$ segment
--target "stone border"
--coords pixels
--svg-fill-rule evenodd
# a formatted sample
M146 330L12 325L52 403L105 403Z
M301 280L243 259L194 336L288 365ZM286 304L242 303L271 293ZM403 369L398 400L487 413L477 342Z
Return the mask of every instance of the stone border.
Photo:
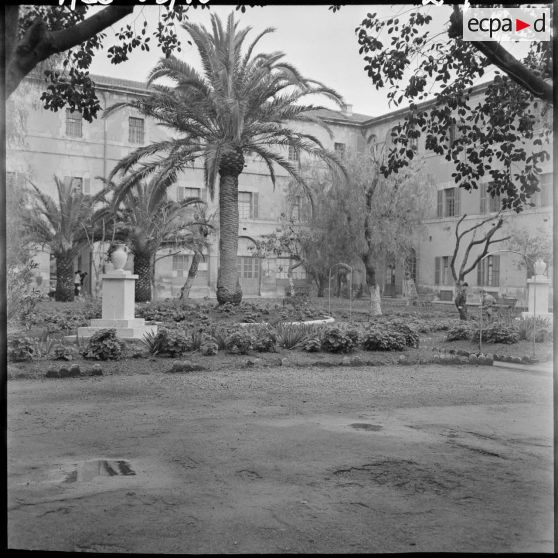
M279 322L288 325L315 325L331 323L335 323L335 318L330 317L323 319L313 320L298 322L300 321L284 322ZM242 327L249 326L265 326L270 325L269 322L240 322L236 325L244 326Z

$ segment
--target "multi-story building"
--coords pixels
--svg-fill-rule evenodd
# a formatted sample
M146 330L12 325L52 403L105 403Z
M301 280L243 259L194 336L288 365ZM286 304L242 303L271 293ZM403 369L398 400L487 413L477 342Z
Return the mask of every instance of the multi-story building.
M55 113L41 109L30 98L23 103L27 111L23 141L8 147L7 162L8 184L22 184L27 176L52 196L55 192L54 175L69 181L84 192L93 194L103 186L99 177L106 177L119 159L139 146L165 138L166 131L132 110L126 109L88 123L76 112L64 110ZM415 254L405 262L382 262L379 275L384 296L401 295L404 273L408 272L419 287L437 293L440 299L452 300L454 288L448 261L453 251L455 226L461 215L467 214L466 221L473 223L498 210L499 199L486 196L486 183L477 191L466 192L456 188L451 178L452 166L441 156L426 151L423 139L412 145L429 176L432 199L436 200L424 222L423 233L417 236ZM245 296L283 295L290 258L262 257L254 254L255 240L277 229L282 214L301 210L296 205L301 202L287 196L289 178L285 171L278 169L275 189L264 163L248 153L245 168L239 179L239 235L238 266L241 285ZM332 137L324 130L308 124L325 145L342 155L372 148L377 150L391 141L391 131L404 115L405 109L375 117L353 113L349 108L346 112L322 111L321 115L332 131ZM470 285L523 299L525 295L526 274L519 264L521 259L517 254L506 252L494 253L466 278ZM522 229L552 235L552 174L549 162L543 169L542 190L535 198L535 207L509 216L502 234L511 229ZM155 298L176 297L185 280L193 253L170 246L159 251L156 267ZM217 210L217 198L211 199L204 184L201 160L184 172L170 190L168 195L177 200L197 196L207 201L210 214ZM145 84L100 76L95 76L97 90L103 108L120 101L148 94ZM211 235L210 245L201 264L191 293L193 297L214 296L218 266L218 232ZM84 249L76 259L75 267L90 274L85 291L94 292L102 266L91 249ZM36 257L40 265L38 281L46 291L51 283L52 263L48 253L42 252ZM295 279L304 280L305 271L299 267L295 272ZM292 161L298 161L300 155L292 149L287 154ZM31 84L28 96L38 95Z

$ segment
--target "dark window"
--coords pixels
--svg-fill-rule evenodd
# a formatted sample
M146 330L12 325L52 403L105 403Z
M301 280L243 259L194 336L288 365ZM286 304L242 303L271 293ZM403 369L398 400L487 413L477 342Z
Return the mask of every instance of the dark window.
M405 268L408 278L412 279L416 284L417 278L417 262L416 253L414 248L406 259L406 263Z
M238 194L238 200L239 218L242 220L253 219L257 219L259 215L259 196L257 192L244 192L240 191Z
M288 157L289 161L296 161L296 162L300 161L300 153L299 149L293 146L289 146Z
M129 143L138 144L144 144L144 119L133 117L129 117Z
M500 256L489 256L480 262L477 268L477 282L478 286L482 286L499 287Z
M435 277L434 281L436 285L448 285L452 284L450 269L450 256L444 256L442 257L435 257Z
M345 156L346 150L346 144L344 143L334 143L334 150L337 155L342 158Z
M490 184L483 183L485 184L481 184L480 213L484 214L487 213L498 212L501 208L501 199L500 195L492 196L488 193L488 188Z
M454 217L460 215L460 193L459 188L446 188L448 189L438 190L437 195L437 217L441 218L444 217Z
M177 201L183 201L189 198L200 198L201 193L201 189L197 188L183 187L179 186L177 189Z
M66 109L66 135L70 137L82 137L82 116L79 112L75 111L72 112L70 109Z
M237 259L237 266L238 272L241 278L248 279L255 279L259 277L260 259L261 258L240 256Z
M177 277L185 277L189 270L190 264L190 260L191 256L187 255L183 255L179 254L180 255L173 255L172 265L172 269L176 274Z

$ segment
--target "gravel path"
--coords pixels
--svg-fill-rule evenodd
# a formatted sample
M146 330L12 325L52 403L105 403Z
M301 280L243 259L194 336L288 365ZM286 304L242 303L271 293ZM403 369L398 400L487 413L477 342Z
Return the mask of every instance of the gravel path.
M165 553L271 553L452 551L465 552L552 552L552 377L548 374L483 367L431 366L235 370L184 374L158 374L53 380L20 380L8 382L8 531L10 548L74 551Z

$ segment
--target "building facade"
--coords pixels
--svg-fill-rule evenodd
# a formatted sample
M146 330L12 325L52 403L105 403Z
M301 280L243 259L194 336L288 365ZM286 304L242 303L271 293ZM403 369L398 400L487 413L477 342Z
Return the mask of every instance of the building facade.
M100 177L107 177L118 160L138 147L164 138L167 132L133 110L125 109L87 123L78 113L64 110L55 113L42 109L32 98L38 98L38 86L29 79L21 94L27 115L20 140L8 145L6 166L8 186L20 187L28 178L51 196L55 195L54 174L86 193L95 194L104 185ZM413 278L419 290L430 291L442 300L452 300L454 289L448 261L453 251L455 225L465 213L467 223L473 224L498 211L499 200L486 196L486 183L478 190L469 193L456 188L451 178L452 166L443 157L427 151L421 138L413 147L429 177L432 203L422 231L417 235L415 253L404 262L398 261L382 262L379 275L383 296L402 295L405 272ZM239 229L238 270L244 297L283 296L288 282L289 258L265 257L254 253L256 239L277 230L282 215L300 211L299 202L287 196L290 179L284 170L277 168L275 189L264 163L248 153L245 168L239 178ZM404 117L404 110L373 117L347 111L321 111L321 116L331 129L332 135L312 124L305 124L326 146L341 155L389 146L392 128ZM470 285L521 299L525 296L526 272L522 267L520 255L500 251L485 259L480 267L466 278ZM537 194L534 207L507 217L502 236L514 230L523 230L544 236L552 234L552 169L550 161L543 169L542 191ZM154 298L176 297L185 281L193 254L169 244L157 254ZM199 197L208 202L208 213L217 213L217 195L212 200L204 184L203 168L200 160L188 168L170 189L169 196L177 201L189 197ZM96 75L94 79L103 108L147 94L145 84ZM218 230L210 235L209 249L200 265L191 293L191 297L214 297L218 267ZM75 262L75 268L89 273L84 289L91 294L98 294L100 274L108 268L103 257L105 246L97 244L84 249ZM39 251L36 258L39 265L37 281L45 292L51 288L53 263L48 252ZM298 268L293 276L299 283L306 280L304 269ZM294 162L299 161L299 154L291 150L286 155Z

